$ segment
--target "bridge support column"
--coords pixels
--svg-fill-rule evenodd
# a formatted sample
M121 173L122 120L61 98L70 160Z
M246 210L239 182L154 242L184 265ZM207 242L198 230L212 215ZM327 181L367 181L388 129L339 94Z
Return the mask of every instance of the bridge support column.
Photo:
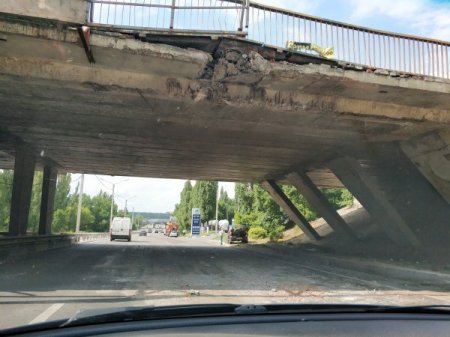
M325 220L333 230L350 238L355 238L351 230L346 223L329 202L322 193L305 173L299 173L293 172L286 176L287 180L300 192L311 205Z
M276 203L282 208L291 219L293 221L297 224L308 237L311 241L316 241L320 240L320 236L292 202L288 198L274 180L263 181L262 185L271 196Z
M404 221L398 212L390 203L383 192L363 169L359 163L355 159L346 157L334 160L327 165L341 181L361 203L371 216L373 220L387 235L393 242L406 247L410 246L417 247L421 245L414 234Z
M43 172L42 190L41 199L40 215L39 230L39 235L51 235L51 227L53 219L54 200L56 188L57 175L57 171L54 166L46 165Z
M14 173L11 203L10 215L9 234L13 236L26 235L33 182L35 165L35 156L25 145L18 145L16 149L14 168Z

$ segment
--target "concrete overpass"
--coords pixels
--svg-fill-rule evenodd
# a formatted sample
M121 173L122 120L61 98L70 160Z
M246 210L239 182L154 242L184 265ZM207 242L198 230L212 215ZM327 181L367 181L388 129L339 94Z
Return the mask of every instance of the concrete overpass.
M25 0L3 2L0 6L0 27L1 167L15 170L11 212L10 235L25 235L34 169L44 169L40 234L51 234L52 206L57 171L150 177L262 182L274 198L313 241L322 239L280 190L278 183L290 183L295 185L340 236L356 239L359 231L350 228L328 204L317 187L347 187L365 207L385 237L402 247L445 247L450 239L450 127L450 90L447 42L429 40L447 59L438 60L429 73L424 66L414 73L405 70L413 65L411 59L396 70L387 70L376 65L345 62L246 39L239 30L234 34L219 32L164 31L91 22L86 17L87 1L75 0L64 2L45 0L46 7ZM426 43L424 38L404 37L418 43Z

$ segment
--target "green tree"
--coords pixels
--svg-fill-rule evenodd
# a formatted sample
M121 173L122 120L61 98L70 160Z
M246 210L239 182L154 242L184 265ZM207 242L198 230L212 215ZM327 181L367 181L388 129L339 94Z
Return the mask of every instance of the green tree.
M327 199L333 206L336 210L353 204L353 196L350 192L350 191L344 188L322 188L321 191Z
M56 210L54 214L53 225L53 233L71 233L75 231L76 227L77 205L72 204L64 209L60 209ZM89 231L89 228L95 220L94 216L91 211L87 207L83 206L81 209L80 230L83 231Z
M299 193L297 189L294 187L290 185L283 185L282 190L298 209L305 218L309 221L311 221L317 218L317 214L311 206L306 200L301 193Z
M197 181L195 185L192 190L192 208L201 208L201 214L202 222L204 222L215 218L216 201L218 185L218 181Z
M71 232L75 230L75 223L70 223L70 212L67 208L61 209L62 208L55 210L53 216L52 229L53 233L64 233Z
M134 216L133 219L133 229L135 230L139 229L143 226L144 222L144 218L143 216L138 214L139 215Z
M36 171L34 174L33 184L31 198L29 213L28 220L28 231L33 233L37 233L39 224L40 213L41 197L42 187L43 171Z
M259 185L243 184L236 184L235 195L236 211L234 219L237 224L245 224L252 228L257 228L252 232L258 232L258 237L267 233L271 240L276 240L281 237L286 224L292 223L277 204L273 201L269 194ZM309 221L316 219L318 215L309 204L303 196L297 189L289 185L280 186L287 196L305 217ZM348 190L339 188L332 189L321 189L324 196L328 199L335 209L338 209L352 204L354 198Z
M9 227L10 208L12 191L13 179L14 174L12 170L0 170L0 232L7 232Z
M59 175L57 179L57 184L56 188L55 195L54 207L55 211L59 209L64 209L68 206L70 195L70 193L71 175L67 173L65 174Z
M265 230L258 231L261 233L271 233L271 232L279 229L287 220L287 218L280 208L272 199L268 192L258 184L237 184L236 191L235 201L237 209L240 209L235 214L235 221L237 224L246 225L250 227L260 227Z
M229 197L226 191L224 191L223 187L222 187L219 193L218 209L218 213L219 219L226 219L231 222L231 218L232 220L234 216L234 200L230 198Z
M275 201L274 201L266 190L258 184L253 186L253 212L259 213L257 220L259 223L258 225L264 228L269 233L278 227L286 222L288 218Z
M186 230L190 228L191 217L192 203L192 185L189 179L185 183L183 188L180 194L180 203L176 205L174 213L180 226L182 230Z
M253 202L253 185L249 183L235 183L235 204L236 206L235 211L241 214L248 214L252 212Z
M107 232L109 229L110 223L110 214L111 200L111 196L105 192L100 191L97 195L91 198L89 210L90 210L94 218L92 223L88 225L87 230L95 232ZM114 210L117 210L117 205L114 205Z

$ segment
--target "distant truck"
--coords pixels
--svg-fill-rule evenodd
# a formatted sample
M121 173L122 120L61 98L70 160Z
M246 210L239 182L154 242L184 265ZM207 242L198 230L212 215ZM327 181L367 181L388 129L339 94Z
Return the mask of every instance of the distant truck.
M132 227L131 223L131 219L128 217L114 217L111 225L110 232L110 240L112 241L116 239L125 239L131 242Z
M166 224L164 223L157 223L153 224L153 232L156 233L165 233L165 228Z
M219 228L223 230L227 234L230 227L229 221L225 219L226 220L219 220Z
M166 224L164 233L166 236L173 237L178 237L179 233L179 225L173 222L170 222Z

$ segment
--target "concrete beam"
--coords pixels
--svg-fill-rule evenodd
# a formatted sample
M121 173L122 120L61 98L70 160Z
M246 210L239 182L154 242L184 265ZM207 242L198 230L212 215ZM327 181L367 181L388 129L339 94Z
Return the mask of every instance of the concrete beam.
M16 146L16 151L14 167L14 173L12 194L11 201L10 217L9 234L13 236L24 235L26 234L31 197L35 166L35 156L27 147L23 145Z
M53 166L47 165L44 167L43 174L42 190L41 199L40 217L39 228L39 235L51 235L51 227L53 219L54 201L55 193L56 189L57 175L57 169Z
M355 237L350 228L333 207L318 188L314 184L308 176L304 173L300 173L292 172L286 176L287 180L299 191L312 206L325 220L333 230L342 234L348 237L355 238Z
M15 14L46 19L50 19L74 23L85 23L87 18L88 2L85 0L42 0L38 1L32 0L2 0L0 3L0 12Z
M430 133L401 143L401 148L408 158L414 163L417 168L427 179L447 202L450 205L450 130L442 130L439 132Z
M271 180L267 180L262 183L262 185L271 196L273 199L286 213L302 230L312 241L317 241L321 239L319 235L306 219L299 211L295 205L293 204L276 183L275 181Z
M356 160L348 157L333 160L328 166L342 182L361 203L373 218L374 222L376 222L392 241L403 246L411 246L416 247L420 246L419 241L394 207L390 204L382 190L372 181L370 177Z

